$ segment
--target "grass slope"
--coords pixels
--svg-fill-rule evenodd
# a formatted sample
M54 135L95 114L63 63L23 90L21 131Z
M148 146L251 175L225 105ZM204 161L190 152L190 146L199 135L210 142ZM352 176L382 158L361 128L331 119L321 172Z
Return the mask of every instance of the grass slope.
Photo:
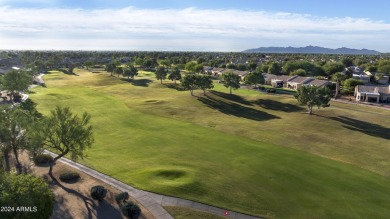
M380 125L379 121L388 118L385 111L376 110L377 120L362 108L353 111L342 105L319 111L317 116L302 115L302 109L294 104L292 98L263 95L243 89L237 91L241 96L230 97L220 92L209 93L207 97L193 98L186 92L178 92L154 81L149 73L141 74L132 84L104 74L76 71L79 76L67 75L55 72L45 77L48 88L37 88L31 98L39 104L39 110L46 113L57 104L69 106L76 112L88 111L92 116L96 141L83 162L87 165L123 181L143 189L199 201L241 212L272 218L383 218L390 213L390 180L385 177L389 173L388 152L388 137L384 134L390 128ZM319 157L312 154L352 163L347 164ZM362 124L375 128L364 133ZM223 87L216 85L216 91L226 91ZM384 176L362 169L357 166L380 173Z

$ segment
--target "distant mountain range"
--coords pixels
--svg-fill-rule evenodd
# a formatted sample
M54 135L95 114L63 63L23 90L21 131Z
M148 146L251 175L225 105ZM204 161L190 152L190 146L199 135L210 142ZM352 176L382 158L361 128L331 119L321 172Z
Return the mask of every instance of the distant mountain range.
M262 47L254 49L249 49L242 52L251 53L296 53L317 54L340 54L361 55L376 55L381 53L379 52L374 50L362 49L353 49L344 47L335 49L326 48L322 47L314 46L308 46L304 47Z

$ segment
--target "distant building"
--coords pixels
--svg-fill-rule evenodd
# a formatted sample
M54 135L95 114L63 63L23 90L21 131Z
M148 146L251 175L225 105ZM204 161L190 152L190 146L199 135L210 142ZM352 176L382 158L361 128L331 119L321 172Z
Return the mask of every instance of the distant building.
M320 87L329 85L330 83L329 81L316 79L311 77L294 76L282 75L278 75L268 74L264 73L265 84L268 84L274 87L283 87L296 90L300 87L303 86L316 86Z
M390 85L386 86L375 86L359 85L355 87L355 90L354 95L356 99L356 101L369 102L378 102L376 103L383 102L390 102Z

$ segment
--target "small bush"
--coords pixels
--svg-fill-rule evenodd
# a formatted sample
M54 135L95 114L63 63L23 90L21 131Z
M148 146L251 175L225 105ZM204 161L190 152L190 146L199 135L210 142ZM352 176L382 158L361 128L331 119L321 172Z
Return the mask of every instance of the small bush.
M48 154L40 154L36 156L35 155L34 162L37 164L48 164L52 162L53 162L53 157Z
M135 203L131 202L126 202L121 206L121 210L123 214L127 217L131 219L138 219L141 213L141 209Z
M101 201L104 199L107 193L107 189L106 189L102 186L93 186L91 189L91 197L96 200Z
M124 192L117 194L115 197L115 199L118 205L119 205L124 202L128 200L129 196L130 195L126 192Z
M266 92L269 93L276 93L276 89L270 88L271 89L267 89Z
M59 177L61 181L66 181L64 182L71 181L76 181L81 178L80 177L79 173L72 171L68 171L61 173Z

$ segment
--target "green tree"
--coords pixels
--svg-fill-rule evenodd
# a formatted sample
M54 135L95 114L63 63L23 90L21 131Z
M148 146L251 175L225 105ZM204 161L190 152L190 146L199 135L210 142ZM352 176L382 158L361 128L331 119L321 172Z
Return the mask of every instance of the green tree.
M351 92L354 90L357 85L364 85L364 82L360 80L352 78L350 78L344 81L344 88L342 88Z
M184 76L181 81L181 87L186 90L189 90L191 94L192 97L193 95L193 90L197 89L197 75L193 74L188 74Z
M75 68L75 64L71 62L67 64L68 68L68 72L72 74L75 73L73 72Z
M8 219L18 218L41 219L49 219L52 213L54 196L48 186L42 178L31 175L24 174L18 175L5 174L0 176L0 186L1 190L0 195L0 206L4 207L7 206L11 206L15 208L15 211L5 212L1 212L1 218ZM17 211L16 208L22 206L27 207L31 207L33 212Z
M206 75L197 75L196 80L197 87L203 90L204 95L206 95L206 89L210 89L214 88L213 82L210 76Z
M312 115L312 110L313 106L317 106L318 108L323 107L327 107L329 106L329 102L331 98L330 95L330 91L328 87L305 86L304 86L298 88L297 92L294 96L298 101L301 105L305 105L308 107L308 111L309 115Z
M252 72L248 74L247 74L244 79L244 83L250 85L254 85L255 89L257 86L257 84L264 84L265 82L265 80L262 73L256 72Z
M341 81L343 81L344 80L346 76L340 72L337 73L336 73L332 76L332 80L336 82L336 86L335 99L337 99L339 95L340 89L340 85Z
M116 67L114 70L114 71L117 75L118 79L119 77L119 76L123 74L123 68L121 67Z
M347 58L343 58L341 61L345 67L349 67L353 65L354 61L352 58L346 57Z
M186 70L189 72L197 72L195 71L195 67L197 64L196 63L191 61L191 62L186 63L185 67L185 71Z
M297 75L300 76L305 77L306 75L306 71L303 69L297 69L293 71L288 75L293 76Z
M113 76L114 71L116 67L117 66L113 63L110 63L106 65L105 70L111 74L110 76Z
M377 66L378 64L378 69L377 67L378 72L384 73L388 75L389 73L390 75L390 60L380 60L379 62L378 60Z
M390 64L388 65L383 65L378 67L378 72L385 73L389 75L390 73Z
M196 66L195 64L194 71L196 73L203 73L204 68L203 65L204 64L197 64Z
M335 73L343 71L345 67L344 66L342 63L338 63L328 62L330 63L326 63L323 67L324 71L327 76L330 76L334 74Z
M166 67L160 66L159 66L156 71L155 73L156 77L156 79L161 81L161 85L162 84L162 80L165 80L167 76L167 72L165 68Z
M167 68L171 66L171 65L170 61L165 59L166 60L162 60L160 61L160 65L161 65Z
M81 118L73 114L68 107L61 108L57 106L45 120L39 130L43 145L46 149L55 151L59 153L59 155L55 157L50 165L49 174L52 175L53 164L62 157L70 153L72 159L83 158L84 152L87 148L91 146L94 140L93 135L92 127L89 123L91 117L86 111Z
M87 70L90 70L88 69L94 65L95 64L91 61L89 60L84 62L84 66L86 66Z
M32 76L25 72L21 71L11 71L3 76L2 85L4 90L8 90L11 94L11 101L14 102L14 95L17 93L27 91L29 86L32 82Z
M4 148L5 156L9 155L5 153L13 152L16 163L16 167L19 174L22 172L22 167L19 158L19 152L29 148L28 138L28 134L29 130L28 128L29 124L34 122L34 117L31 116L28 111L23 110L19 107L7 107L0 110L0 140Z
M268 71L269 74L280 75L282 73L282 69L279 63L273 62L269 64Z
M240 78L241 77L237 75L232 72L228 72L223 74L222 73L222 78L221 82L225 87L230 88L230 94L232 94L232 89L238 89L240 86L240 82L239 84Z
M123 69L123 75L124 77L128 77L128 79L134 79L135 76L138 75L138 71L137 68L136 68L132 65L128 65L128 67Z
M174 81L175 85L176 84L176 80L181 80L182 77L181 76L180 70L177 67L173 69L170 73L168 77L168 79Z

